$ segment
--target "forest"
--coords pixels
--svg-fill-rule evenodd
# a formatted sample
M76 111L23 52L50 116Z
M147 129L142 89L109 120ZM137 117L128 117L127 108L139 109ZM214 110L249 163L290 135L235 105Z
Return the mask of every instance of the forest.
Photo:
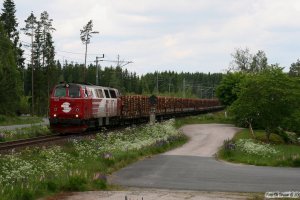
M85 63L77 63L72 61L66 60L62 63L55 59L55 44L52 36L55 29L52 24L53 21L47 11L42 12L39 16L31 12L26 20L25 18L26 27L18 27L18 22L15 15L16 11L16 7L13 0L5 0L0 15L0 92L1 96L0 107L0 114L8 115L23 114L29 114L43 116L47 115L48 107L48 101L51 90L55 84L63 81L68 82L83 82L96 84L96 64L91 64L85 67ZM122 67L118 66L110 66L98 67L98 85L113 87L119 89L123 95L130 94L157 95L202 98L211 98L215 97L215 89L223 77L222 73L207 74L198 72L194 73L177 72L173 71L156 72L139 75ZM83 43L88 44L90 35L84 35L87 31L92 30L91 20L82 30L78 27L81 33ZM25 42L20 40L20 34L24 34L29 37L31 43ZM31 53L27 57L24 51L25 48L30 49ZM30 56L29 64L25 65L25 59Z

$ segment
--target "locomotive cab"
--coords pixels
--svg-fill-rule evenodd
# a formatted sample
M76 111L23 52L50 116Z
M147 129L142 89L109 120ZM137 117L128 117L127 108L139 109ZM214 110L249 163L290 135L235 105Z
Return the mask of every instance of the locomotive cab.
M60 133L71 132L82 132L90 127L96 127L106 125L110 125L118 120L120 99L119 98L119 93L117 89L98 86L81 84L69 83L71 84L59 84L55 86L52 92L50 100L49 114L50 128L56 132L62 132Z
M77 84L59 84L53 89L50 100L49 115L50 127L57 132L81 132L87 129L87 125L84 119L87 117L85 111L84 113L85 105L89 100L89 95L87 91L81 85Z

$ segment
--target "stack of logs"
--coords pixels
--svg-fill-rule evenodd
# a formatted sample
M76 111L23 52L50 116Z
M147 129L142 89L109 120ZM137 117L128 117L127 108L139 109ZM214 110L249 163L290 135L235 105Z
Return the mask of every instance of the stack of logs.
M175 113L185 112L200 111L206 109L208 107L219 106L220 104L218 100L214 99L195 99L187 98L167 97L163 97L159 96L155 105L154 104L155 109L155 113L158 115L170 114ZM148 96L136 95L132 95L128 96L121 96L121 115L125 118L135 118L146 117L150 115L151 109L151 105Z

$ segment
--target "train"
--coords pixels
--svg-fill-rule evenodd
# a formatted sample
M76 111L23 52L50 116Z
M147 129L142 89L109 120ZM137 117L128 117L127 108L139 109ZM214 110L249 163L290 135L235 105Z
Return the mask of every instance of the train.
M50 129L54 132L61 133L80 133L90 129L108 126L114 126L126 124L131 124L149 121L151 115L153 116L158 120L180 116L190 115L213 111L222 109L222 107L217 99L199 99L157 96L153 95L149 97L144 95L121 95L118 89L109 87L98 86L90 84L78 83L58 83L52 90L50 95L49 114Z

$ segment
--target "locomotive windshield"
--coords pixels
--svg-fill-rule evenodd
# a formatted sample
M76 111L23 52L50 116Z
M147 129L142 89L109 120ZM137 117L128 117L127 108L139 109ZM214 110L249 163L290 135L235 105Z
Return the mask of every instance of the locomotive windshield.
M66 88L63 86L57 86L55 89L55 91L54 96L57 97L65 97L66 95Z
M80 86L76 85L60 85L55 88L54 97L66 97L67 95L67 88L68 90L68 96L72 98L79 98L80 96Z
M74 98L79 98L80 96L80 87L77 85L70 85L69 88L69 97Z

